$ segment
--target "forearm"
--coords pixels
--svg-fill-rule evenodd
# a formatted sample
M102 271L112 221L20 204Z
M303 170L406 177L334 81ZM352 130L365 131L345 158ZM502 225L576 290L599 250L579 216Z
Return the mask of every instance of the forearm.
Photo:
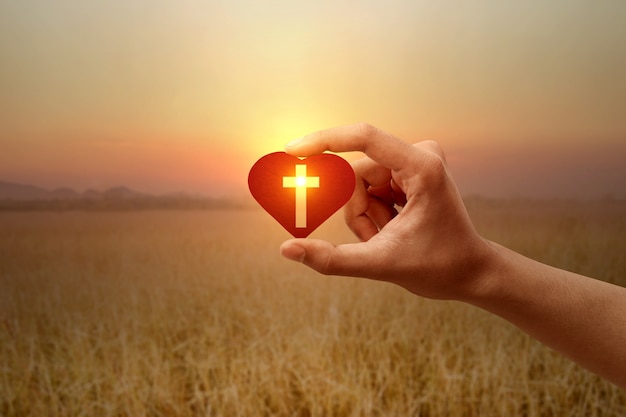
M626 389L626 288L621 287L548 266L532 260L493 243L494 257L484 271L475 292L465 301L502 317L545 344L599 375Z
M363 151L368 157L353 165L359 186L346 206L346 219L349 226L363 242L343 245L312 239L290 240L281 245L283 255L325 274L358 276L391 281L418 295L438 299L455 299L468 302L504 318L544 343L605 378L626 389L626 289L538 263L483 239L476 233L453 180L449 174L444 154L436 142L426 141L410 145L367 124L329 129L311 134L288 145L285 150L292 155L303 157L325 152ZM404 206L400 213L396 213L395 205Z

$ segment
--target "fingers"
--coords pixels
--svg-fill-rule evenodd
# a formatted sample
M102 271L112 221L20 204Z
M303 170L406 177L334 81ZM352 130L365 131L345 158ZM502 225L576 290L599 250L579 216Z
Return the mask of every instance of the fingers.
M418 147L437 156L446 164L447 164L446 158L444 153L440 145L436 141L430 140L424 140L413 145L416 147Z
M354 234L362 241L367 241L379 232L379 229L375 222L365 213L363 213L357 216L351 217L345 216L345 221L347 225Z
M337 127L312 133L299 140L289 143L285 149L287 153L303 157L321 153L328 150L334 152L362 151L379 164L393 170L398 170L413 163L415 158L421 151L417 148L413 147L405 142L368 124L363 123L355 125Z
M392 203L388 203L381 200L377 198L371 197L368 209L366 213L367 215L376 226L379 231L381 229L398 214Z
M390 183L391 179L391 172L367 157L353 163L353 168L358 179L355 191L351 199L344 208L344 218L348 226L357 237L363 241L368 240L380 230L397 213L394 209Z
M376 270L375 266L380 252L371 246L368 242L339 245L334 245L328 241L313 239L291 239L282 244L280 250L282 255L287 258L304 264L320 273L327 275L359 276L364 277L372 277L372 272Z
M354 171L357 178L361 178L364 182L367 188L381 189L385 187L389 187L392 177L390 170L369 158L364 158L354 162L352 165Z
M397 205L403 207L405 206L407 202L407 198L405 193L396 182L392 179L391 182L391 192L392 198Z
M352 197L344 207L344 219L347 225L354 234L362 241L367 241L378 232L378 228L374 222L370 219L366 213L369 205L369 195L367 191L368 183L361 179L357 181L355 190Z
M373 236L398 214L393 202L386 198L378 198L372 191L366 191L362 185L353 195L352 199L344 208L344 220L352 232L362 241L367 241Z

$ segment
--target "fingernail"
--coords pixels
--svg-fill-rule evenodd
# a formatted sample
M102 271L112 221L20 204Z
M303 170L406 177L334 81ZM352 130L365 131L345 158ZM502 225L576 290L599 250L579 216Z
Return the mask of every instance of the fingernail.
M298 145L302 142L304 138L302 137L295 139L289 142L284 146L286 147L294 147Z
M288 259L302 263L304 259L306 253L305 249L301 246L296 244L290 244L288 245L284 245L281 249L281 254Z

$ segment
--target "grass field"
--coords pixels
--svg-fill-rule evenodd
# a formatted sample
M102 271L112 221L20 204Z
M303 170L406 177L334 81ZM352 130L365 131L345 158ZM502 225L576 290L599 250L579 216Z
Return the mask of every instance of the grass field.
M278 246L288 235L261 210L211 211L175 211L0 213L0 416L265 416L626 416L626 394L541 345L497 317L457 302L438 302L418 298L393 285L346 277L323 277L279 257ZM623 203L579 204L525 202L503 203L475 200L467 203L478 229L484 236L547 263L624 285L626 281L626 207ZM336 216L313 235L339 242L354 240Z

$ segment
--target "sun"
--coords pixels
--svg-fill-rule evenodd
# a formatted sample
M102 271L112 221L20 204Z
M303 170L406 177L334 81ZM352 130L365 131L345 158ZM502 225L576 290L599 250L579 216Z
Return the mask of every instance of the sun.
M306 186L307 182L307 181L306 177L301 176L297 176L295 180L295 183L297 187L302 187Z

